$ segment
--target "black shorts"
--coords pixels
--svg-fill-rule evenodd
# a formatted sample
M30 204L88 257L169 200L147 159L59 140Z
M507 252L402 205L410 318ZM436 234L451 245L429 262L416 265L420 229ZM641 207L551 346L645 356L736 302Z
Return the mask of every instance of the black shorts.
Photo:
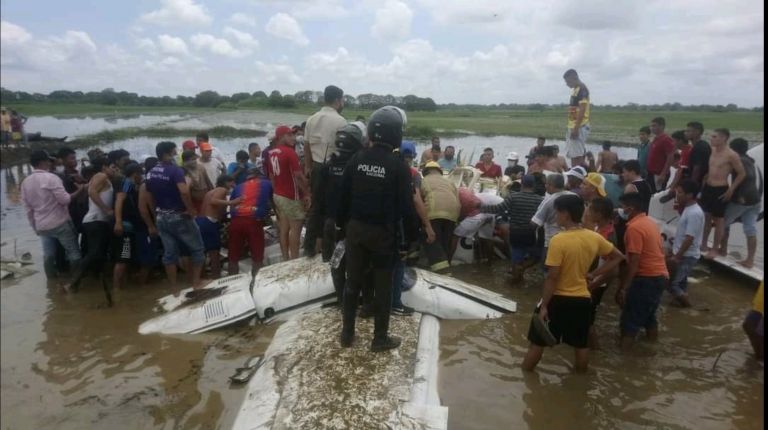
M700 202L704 212L707 213L716 218L724 218L727 205L727 203L719 198L726 193L729 187L727 186L712 186L705 184L702 189Z
M112 256L115 261L119 263L130 263L136 256L136 243L134 235L131 233L125 233L120 237L113 236L112 245Z
M561 342L578 349L587 348L589 331L591 325L592 299L585 297L573 297L553 295L548 304L549 324L549 329L559 343ZM531 324L528 334L528 340L533 344L542 347L546 346L546 342L539 337ZM538 315L538 307L534 313Z
M603 285L592 290L591 295L592 296L591 301L591 313L590 326L594 324L597 310L602 300L604 294L608 287L607 285Z

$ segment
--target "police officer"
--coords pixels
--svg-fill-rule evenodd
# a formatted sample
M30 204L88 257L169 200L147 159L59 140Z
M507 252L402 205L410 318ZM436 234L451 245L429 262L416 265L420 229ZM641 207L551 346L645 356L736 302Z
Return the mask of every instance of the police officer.
M314 226L316 231L322 231L322 257L324 262L330 260L336 244L336 215L341 188L341 184L345 168L352 156L363 148L363 128L351 122L336 132L335 149L328 162L323 165L319 171L316 189L312 196L313 200L312 206L316 208L310 221ZM343 303L343 292L345 281L345 259L342 259L341 264L336 268L332 268L331 272L339 303Z
M409 171L392 151L401 145L405 115L398 107L386 106L374 112L370 117L367 129L371 146L355 154L348 163L343 175L340 200L337 210L337 224L342 230L346 238L347 278L344 295L341 343L343 347L351 346L354 338L355 322L358 296L363 285L374 288L374 336L370 351L378 352L396 348L401 344L399 338L388 336L388 331L392 294L393 269L400 250L404 250L405 240L402 233L402 222L411 198ZM366 278L366 271L370 267L372 276Z

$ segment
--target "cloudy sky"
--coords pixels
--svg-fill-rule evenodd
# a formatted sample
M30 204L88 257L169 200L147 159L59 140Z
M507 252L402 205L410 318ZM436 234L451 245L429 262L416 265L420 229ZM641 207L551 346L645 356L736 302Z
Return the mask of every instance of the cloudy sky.
M355 95L366 92L399 95L413 94L432 97L439 103L566 103L567 91L560 76L568 68L576 68L590 89L595 104L658 103L763 105L764 73L764 10L762 1L752 0L460 0L137 0L133 1L49 0L3 0L1 4L0 67L2 87L39 93L59 89L97 91L108 87L151 95L191 95L210 88L226 95L234 92L319 90L332 83Z

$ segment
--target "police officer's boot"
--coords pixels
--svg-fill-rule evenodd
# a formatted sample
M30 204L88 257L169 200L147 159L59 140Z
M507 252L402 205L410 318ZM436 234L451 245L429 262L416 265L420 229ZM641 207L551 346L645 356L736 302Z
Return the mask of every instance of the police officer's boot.
M342 329L340 339L341 347L351 347L354 337L356 313L357 309L357 298L345 292L343 303L343 312Z

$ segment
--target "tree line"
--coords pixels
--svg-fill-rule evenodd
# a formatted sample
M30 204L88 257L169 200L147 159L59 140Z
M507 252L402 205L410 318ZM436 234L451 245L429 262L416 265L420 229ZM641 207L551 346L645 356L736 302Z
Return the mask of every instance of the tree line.
M150 106L228 108L232 109L254 107L291 108L301 105L323 105L323 92L306 90L284 95L276 89L268 94L263 91L235 93L231 95L223 95L211 90L202 91L194 96L147 96L125 91L117 91L112 88L107 88L99 92L58 90L45 94L10 90L0 87L0 100L3 104L20 103L65 103L98 104L110 106ZM437 105L432 98L413 95L399 96L365 93L357 96L345 95L345 104L350 107L372 110L388 105L394 105L409 111L464 110L528 110L533 111L562 110L566 104L518 103L504 103L487 105L450 103ZM643 111L741 112L763 112L763 107L743 108L735 104L719 105L704 104L700 105L684 105L680 103L646 104L631 103L623 105L593 105L594 110Z

